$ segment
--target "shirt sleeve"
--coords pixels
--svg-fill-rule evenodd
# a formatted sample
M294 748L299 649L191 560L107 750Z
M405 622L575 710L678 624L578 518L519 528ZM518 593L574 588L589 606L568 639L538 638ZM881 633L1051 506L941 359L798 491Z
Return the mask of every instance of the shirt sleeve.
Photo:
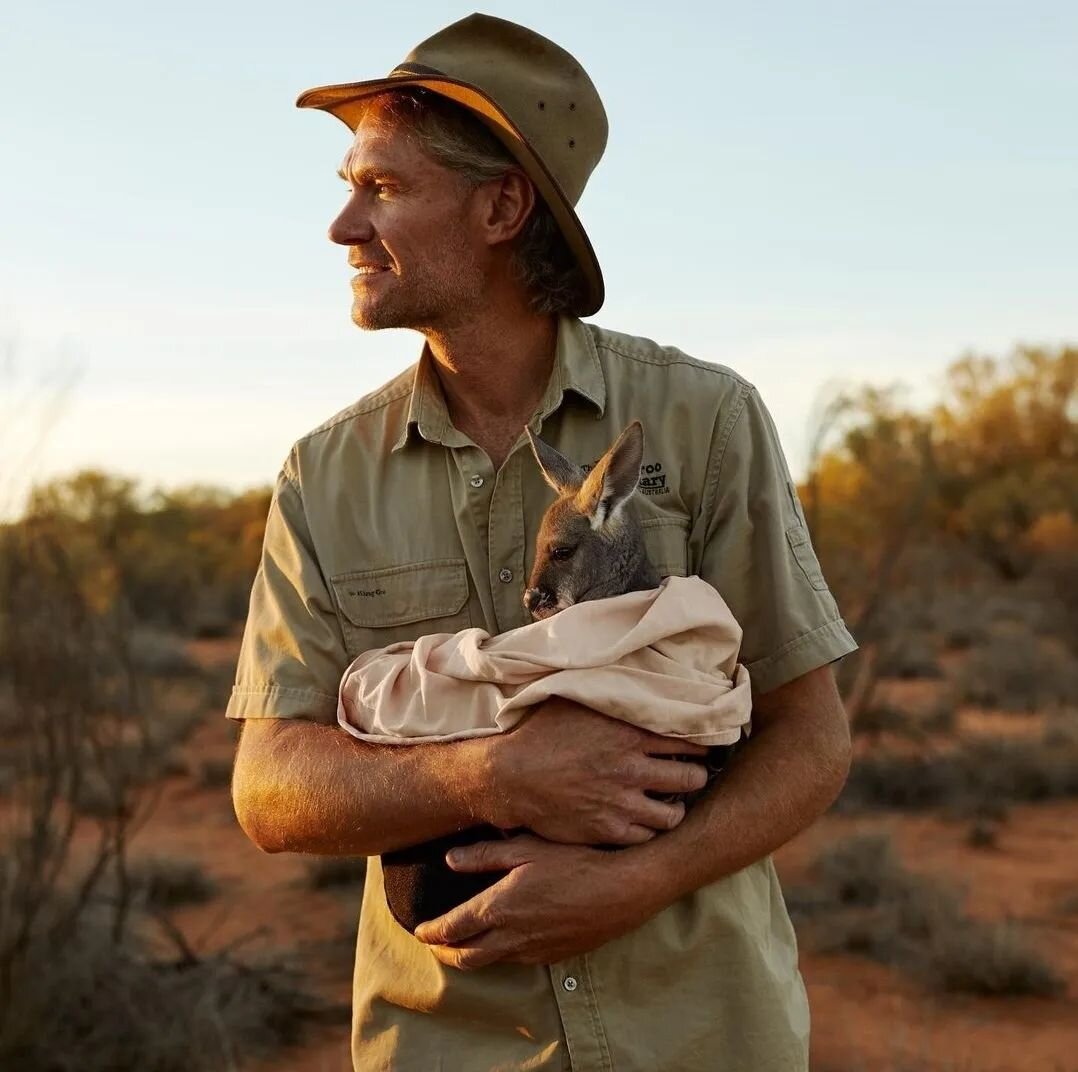
M277 480L268 515L261 559L252 587L249 610L233 688L226 712L228 718L303 718L336 725L337 691L341 674L348 663L338 618L313 546L300 489L289 475L287 463Z
M701 510L690 540L699 575L720 592L744 631L740 659L748 669L756 695L767 692L857 649L825 580L810 539L801 505L770 415L754 387L744 384L730 407L724 407L715 430Z

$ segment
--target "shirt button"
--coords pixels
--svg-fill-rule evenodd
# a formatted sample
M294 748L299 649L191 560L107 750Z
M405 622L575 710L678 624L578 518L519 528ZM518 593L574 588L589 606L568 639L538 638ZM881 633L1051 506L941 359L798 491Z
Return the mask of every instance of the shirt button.
M502 568L498 575L501 582L506 583L512 582L513 574L511 570L507 568Z
M477 489L482 487L484 483L484 478L477 474L471 477L470 482L472 487Z
M562 984L564 989L568 992L572 992L577 989L578 983L575 977L571 976L566 976Z

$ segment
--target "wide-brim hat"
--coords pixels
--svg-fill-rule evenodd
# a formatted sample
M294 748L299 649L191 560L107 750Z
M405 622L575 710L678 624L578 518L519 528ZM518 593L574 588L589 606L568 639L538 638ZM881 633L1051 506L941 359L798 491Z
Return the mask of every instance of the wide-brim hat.
M609 128L603 104L590 78L574 57L555 43L525 27L491 16L475 13L443 29L420 44L385 78L319 87L304 91L297 100L297 107L327 110L355 131L365 110L365 99L382 92L407 86L422 87L457 102L477 114L501 141L535 185L550 210L587 282L587 295L576 315L592 315L604 303L604 280L594 249L574 209L605 148Z

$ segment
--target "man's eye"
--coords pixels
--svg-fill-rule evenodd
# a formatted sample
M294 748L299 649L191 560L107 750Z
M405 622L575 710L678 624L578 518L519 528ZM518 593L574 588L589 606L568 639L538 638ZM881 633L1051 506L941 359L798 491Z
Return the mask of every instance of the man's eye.
M553 548L551 552L551 557L556 560L564 560L570 558L576 548L565 546L559 546Z

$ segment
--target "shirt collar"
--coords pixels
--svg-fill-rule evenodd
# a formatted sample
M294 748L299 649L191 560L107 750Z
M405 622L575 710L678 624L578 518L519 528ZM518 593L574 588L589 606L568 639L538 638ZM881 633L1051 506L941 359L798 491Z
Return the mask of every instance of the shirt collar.
M605 412L606 390L605 380L592 333L586 324L574 317L562 316L559 319L554 366L543 396L529 426L537 433L539 423L561 406L566 391L570 390L590 402L601 416ZM428 346L424 345L422 353L416 367L408 409L397 439L391 449L395 453L414 438L410 434L414 428L426 441L449 447L464 446L470 441L452 426Z

